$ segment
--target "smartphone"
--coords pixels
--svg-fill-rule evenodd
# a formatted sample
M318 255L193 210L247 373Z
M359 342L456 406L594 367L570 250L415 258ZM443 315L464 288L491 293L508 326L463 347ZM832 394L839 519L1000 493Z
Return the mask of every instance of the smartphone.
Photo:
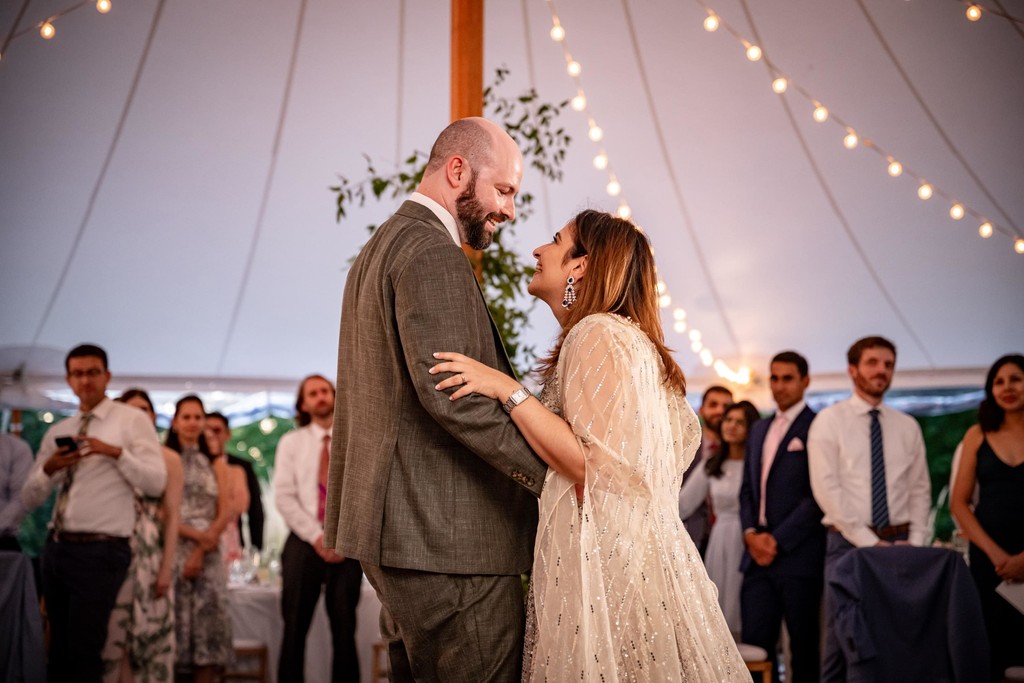
M74 438L67 436L56 437L56 444L59 448L63 448L69 451L74 451L78 450L78 445Z

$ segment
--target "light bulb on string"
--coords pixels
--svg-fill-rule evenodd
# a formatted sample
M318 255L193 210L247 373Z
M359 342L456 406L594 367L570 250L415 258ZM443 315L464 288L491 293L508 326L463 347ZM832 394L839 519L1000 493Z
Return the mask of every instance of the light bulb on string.
M754 62L759 61L762 57L762 51L760 47L756 45L748 45L746 52L746 56L749 61Z
M703 349L703 345L700 339L691 342L691 350L695 353L699 353ZM691 329L691 334L693 331Z
M917 191L918 197L923 200L927 200L933 196L933 188L930 184L926 182L922 182L919 187Z
M1014 247L1016 253L1020 254L1024 254L1024 239L1020 238L1015 240Z
M588 136L591 141L595 142L599 142L603 137L603 131L600 127L592 123L588 131Z
M777 77L779 78L774 79L771 86L773 91L777 94L781 94L785 93L788 87L788 82L786 78L782 77Z
M549 34L552 40L559 42L563 41L565 37L565 30L561 25L556 23L551 29Z
M676 308L673 312L673 316L676 321L681 321L686 319L687 315L685 310L681 308Z
M594 157L593 162L594 167L599 170L603 170L607 168L608 164L608 158L605 152L600 152Z
M567 71L569 75L573 77L577 77L581 74L582 68L579 62L574 60L572 60L567 63Z
M613 197L618 196L621 192L621 184L613 177L606 186L606 190L609 195Z
M829 115L828 109L819 103L818 103L814 110L812 115L815 121L819 123L823 123L828 119Z
M656 284L656 290L659 295L663 294L667 291L667 286L665 282L659 278Z
M693 342L701 341L702 335L700 330L694 329L689 332L689 339Z
M571 106L574 110L578 112L583 111L586 107L587 102L586 98L583 93L580 93L571 99Z
M902 164L895 160L890 157L889 162L887 169L890 176L894 177L898 177L902 174L903 170Z
M664 308L668 308L671 304L671 296L667 293L660 295L658 301L659 307Z
M111 0L97 0L96 4L96 8L98 12L104 14L109 12L111 8Z
M681 334L685 332L687 328L687 324L685 320L676 320L673 324L673 328L676 333Z
M711 13L705 19L703 23L704 29L709 32L714 32L719 28L720 22L718 17L715 14Z
M617 215L621 218L625 220L629 220L632 215L632 211L630 206L624 201L622 201L619 206L617 211Z
M963 205L959 203L954 203L949 210L949 214L951 218L955 220L959 220L964 217L965 211Z
M47 21L42 25L40 29L40 33L41 37L48 40L53 38L55 34L55 28L51 22Z
M981 237L986 239L992 236L993 232L993 227L991 223L986 221L979 226L979 234Z
M854 149L858 146L859 142L859 138L854 130L847 128L848 132L846 136L844 136L843 141L844 147L850 150Z
M704 366L711 366L713 362L713 356L710 350L704 347L699 354L701 361Z
M979 5L973 4L967 8L965 13L966 17L969 21L976 22L981 18L982 14L982 9Z

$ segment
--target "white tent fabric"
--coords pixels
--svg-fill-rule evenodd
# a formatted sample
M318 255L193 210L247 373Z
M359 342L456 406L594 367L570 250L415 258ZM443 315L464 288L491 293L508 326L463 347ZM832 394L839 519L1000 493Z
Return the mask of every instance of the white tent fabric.
M33 0L14 26L23 2L0 3L0 36L33 29L11 41L0 63L0 371L33 383L60 376L63 351L84 340L106 346L118 377L221 389L286 388L308 372L334 373L340 300L348 261L365 238L364 225L386 218L394 202L371 203L337 226L329 187L339 174L361 178L366 152L383 171L414 149L426 150L448 119L450 6L443 0L358 2L243 0L115 0L109 15L85 6L57 20L55 38L44 41L31 26L65 9L72 0ZM1024 348L1024 260L1005 231L1024 237L1022 26L991 13L969 23L959 2L931 0L709 0L716 12L812 96L919 175L998 226L992 238L980 239L975 215L952 221L944 196L920 201L912 177L889 178L885 160L866 148L844 150L840 125L812 121L810 105L794 91L775 95L765 63L749 63L739 42L725 30L704 31L705 10L694 0L561 0L555 4L613 170L636 219L650 235L673 305L665 310L666 336L696 384L715 378L690 349L690 337L672 331L672 309L680 306L715 356L761 373L773 352L790 347L806 353L816 374L842 377L848 343L865 334L884 334L898 343L900 368L921 383L972 381L999 355ZM512 73L501 94L512 97L533 85L545 101L561 101L577 94L559 44L550 39L550 2L486 2L485 81L503 64ZM605 191L609 176L590 164L599 147L587 139L586 115L567 109L560 122L573 137L561 183L546 183L530 171L522 186L539 197L537 214L517 228L517 245L525 255L582 207L617 208ZM537 307L530 340L543 349L555 331L549 314Z

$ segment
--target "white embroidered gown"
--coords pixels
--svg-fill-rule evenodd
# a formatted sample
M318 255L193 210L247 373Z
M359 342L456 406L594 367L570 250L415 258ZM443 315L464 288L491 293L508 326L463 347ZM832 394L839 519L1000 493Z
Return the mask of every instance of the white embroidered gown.
M661 359L643 331L617 315L601 314L587 317L572 329L564 341L557 369L559 407L581 443L586 460L585 494L579 504L571 481L549 469L543 491L532 578L523 679L527 681L624 681L749 682L750 676L737 650L719 606L716 591L678 515L678 496L685 467L691 462L700 440L699 422L683 396L666 387Z

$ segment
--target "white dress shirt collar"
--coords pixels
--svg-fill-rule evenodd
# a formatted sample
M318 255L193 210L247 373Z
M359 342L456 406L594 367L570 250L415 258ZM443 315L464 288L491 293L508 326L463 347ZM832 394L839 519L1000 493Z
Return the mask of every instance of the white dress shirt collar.
M108 397L104 397L91 411L84 411L79 409L76 416L80 417L88 412L95 418L104 419L109 415L113 402Z
M322 441L324 436L330 437L332 434L330 429L326 429L322 427L315 421L311 421L309 425L308 425L318 444Z
M461 241L455 219L450 212L437 202L424 194L414 192L408 200L421 204L432 211L447 229L456 244L461 246Z
M806 406L806 402L802 400L786 410L776 414L776 420L780 416L786 420L787 425L792 425L795 420L804 409Z
M851 406L857 414L867 415L873 409L877 408L881 413L885 411L885 407L884 403L880 403L876 406L869 403L854 391L849 400Z

